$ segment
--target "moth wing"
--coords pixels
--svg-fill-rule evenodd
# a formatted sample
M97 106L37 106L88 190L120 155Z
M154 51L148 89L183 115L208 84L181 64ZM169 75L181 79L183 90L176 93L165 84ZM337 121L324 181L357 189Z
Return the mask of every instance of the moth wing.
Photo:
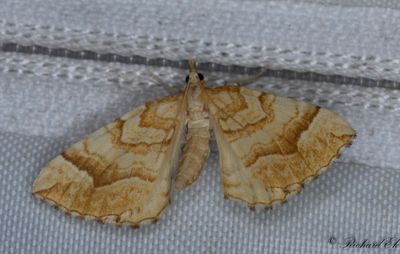
M275 202L280 203L284 202L290 194L299 192L304 182L313 179L326 169L339 154L341 149L349 144L355 136L355 131L346 121L335 113L325 109L297 100L281 97L236 86L224 86L206 90L211 122L216 138L219 150L222 180L225 197L246 202L252 209L257 205L270 206Z
M168 206L170 198L171 175L177 159L185 115L182 110L183 94L166 97L147 103L134 109L113 122L91 134L69 148L46 165L41 171L34 182L32 191L34 195L51 203L69 213L106 222L136 226L144 222L157 220L163 210Z

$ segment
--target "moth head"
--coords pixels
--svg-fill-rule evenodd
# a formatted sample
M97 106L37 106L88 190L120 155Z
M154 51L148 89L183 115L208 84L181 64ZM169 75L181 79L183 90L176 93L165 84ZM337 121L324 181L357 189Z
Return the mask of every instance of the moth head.
M191 73L187 75L185 81L187 83L191 80L196 81L200 81L204 80L204 77L202 73Z
M196 62L194 59L190 59L188 63L189 67L189 73L186 77L186 83L192 86L195 85L199 84L200 82L204 80L204 78L203 74L197 72Z

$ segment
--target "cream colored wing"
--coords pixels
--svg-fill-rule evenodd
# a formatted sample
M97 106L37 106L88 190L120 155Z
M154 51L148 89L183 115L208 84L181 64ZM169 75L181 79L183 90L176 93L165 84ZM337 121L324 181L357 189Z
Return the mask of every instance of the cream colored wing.
M301 101L272 95L237 86L224 86L205 90L212 126L215 132L219 150L223 185L225 197L247 202L251 209L257 205L270 206L275 202L280 203L285 201L288 195L299 192L304 182L318 176L339 154L341 149L349 144L355 136L355 132L349 124L335 113Z
M136 226L144 222L156 221L169 203L169 197L172 173L178 156L180 142L185 115L182 106L183 94L178 95L162 98L136 108L115 121L100 129L72 146L54 159L46 166L42 170L34 182L32 191L34 195L51 203L69 213L106 222Z

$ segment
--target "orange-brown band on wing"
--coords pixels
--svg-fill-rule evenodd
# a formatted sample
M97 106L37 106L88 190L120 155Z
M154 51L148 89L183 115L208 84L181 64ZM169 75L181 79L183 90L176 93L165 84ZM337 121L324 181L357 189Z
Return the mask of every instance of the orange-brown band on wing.
M34 182L32 192L37 196L72 214L96 219L105 222L135 226L145 222L157 220L160 214L170 202L169 194L171 185L170 180L178 156L176 152L180 142L185 115L180 110L182 106L182 94L162 98L139 107L73 145L43 168Z
M338 156L342 148L348 145L355 136L355 132L348 123L335 113L301 101L276 96L240 87L224 86L216 89L205 89L208 106L220 153L222 180L225 196L234 199L244 201L252 207L258 204L269 206L274 202L284 202L289 194L299 192L304 182L317 176ZM226 110L231 105L236 107ZM235 105L235 100L241 101Z

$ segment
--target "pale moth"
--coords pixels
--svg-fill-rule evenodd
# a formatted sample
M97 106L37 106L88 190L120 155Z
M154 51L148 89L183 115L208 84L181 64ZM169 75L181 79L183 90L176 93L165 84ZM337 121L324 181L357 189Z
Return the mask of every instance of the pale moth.
M209 89L201 74L197 73L195 60L189 60L189 73L184 91L172 96L164 97L147 103L134 109L116 120L86 137L81 141L73 145L51 161L41 171L34 182L32 192L36 197L43 199L73 215L96 219L100 221L134 226L158 220L162 211L170 204L170 194L172 189L180 189L190 186L198 177L209 152L210 129L214 132L218 146L223 190L226 198L246 202L251 209L257 206L269 207L276 203L283 203L289 195L298 193L305 182L314 178L327 168L340 153L341 149L349 145L355 136L355 132L348 122L333 112L298 100L281 97L235 85L226 85ZM181 144L186 140L182 156L180 156Z

